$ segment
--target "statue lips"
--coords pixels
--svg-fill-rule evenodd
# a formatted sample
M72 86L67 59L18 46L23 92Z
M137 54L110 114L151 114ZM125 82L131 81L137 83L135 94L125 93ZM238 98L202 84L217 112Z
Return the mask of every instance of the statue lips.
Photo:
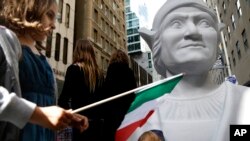
M205 48L205 45L202 43L188 43L190 44L186 44L182 46L180 47L182 48Z

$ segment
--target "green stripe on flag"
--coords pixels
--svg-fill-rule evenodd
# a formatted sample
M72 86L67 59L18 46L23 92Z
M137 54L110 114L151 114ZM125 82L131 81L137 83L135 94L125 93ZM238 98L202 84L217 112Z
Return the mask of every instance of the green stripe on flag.
M169 93L173 90L177 83L181 80L182 76L180 76L173 79L167 81L155 86L149 88L142 91L140 91L136 94L136 98L135 99L131 105L128 111L128 113L132 111L143 104L144 103L151 100L155 99L162 96L167 93Z

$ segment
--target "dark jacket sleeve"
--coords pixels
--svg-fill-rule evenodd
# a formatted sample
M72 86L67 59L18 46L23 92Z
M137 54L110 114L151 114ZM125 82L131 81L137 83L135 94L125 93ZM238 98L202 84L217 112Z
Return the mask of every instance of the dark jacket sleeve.
M70 104L70 100L72 95L71 95L72 93L72 89L74 89L72 84L74 83L75 71L73 67L72 66L72 65L67 68L67 69L64 83L63 88L58 100L58 105L63 108L68 109L72 108L71 107Z
M5 79L5 77L4 79L5 75L7 67L7 65L4 52L3 51L1 45L0 46L0 84L2 87Z

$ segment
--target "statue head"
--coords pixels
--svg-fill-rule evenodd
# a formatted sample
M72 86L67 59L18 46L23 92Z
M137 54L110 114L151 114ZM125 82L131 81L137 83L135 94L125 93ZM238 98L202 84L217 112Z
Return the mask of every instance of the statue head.
M152 29L148 30L144 28L139 29L140 34L144 39L152 50L154 63L156 69L158 73L164 77L166 77L166 72L170 72L172 74L176 74L184 71L188 71L184 73L203 73L204 71L208 71L216 60L218 45L220 41L220 31L224 25L218 22L214 9L209 8L202 0L183 0L179 1L173 0L168 0L159 10L156 15L154 19ZM198 71L191 71L191 69L195 69ZM199 67L198 69L194 67ZM190 67L190 70L187 69Z

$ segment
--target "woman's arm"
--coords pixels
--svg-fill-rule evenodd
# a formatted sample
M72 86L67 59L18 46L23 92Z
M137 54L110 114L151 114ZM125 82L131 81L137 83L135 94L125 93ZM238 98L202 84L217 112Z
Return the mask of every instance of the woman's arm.
M33 103L21 98L17 97L16 94L12 93L9 93L5 88L1 87L0 88L0 120L7 121L8 121L16 125L17 127L22 128L29 120L36 107L36 104Z
M33 103L26 100L22 98L17 97L14 93L10 93L4 88L0 86L0 120L5 121L11 122L12 123L18 127L21 128L28 122L42 126L51 129L57 130L62 129L66 127L71 126L78 128L81 132L87 129L89 125L88 122L88 118L84 116L76 114L72 114L70 110L65 110L61 108L56 106L42 107L37 106Z

